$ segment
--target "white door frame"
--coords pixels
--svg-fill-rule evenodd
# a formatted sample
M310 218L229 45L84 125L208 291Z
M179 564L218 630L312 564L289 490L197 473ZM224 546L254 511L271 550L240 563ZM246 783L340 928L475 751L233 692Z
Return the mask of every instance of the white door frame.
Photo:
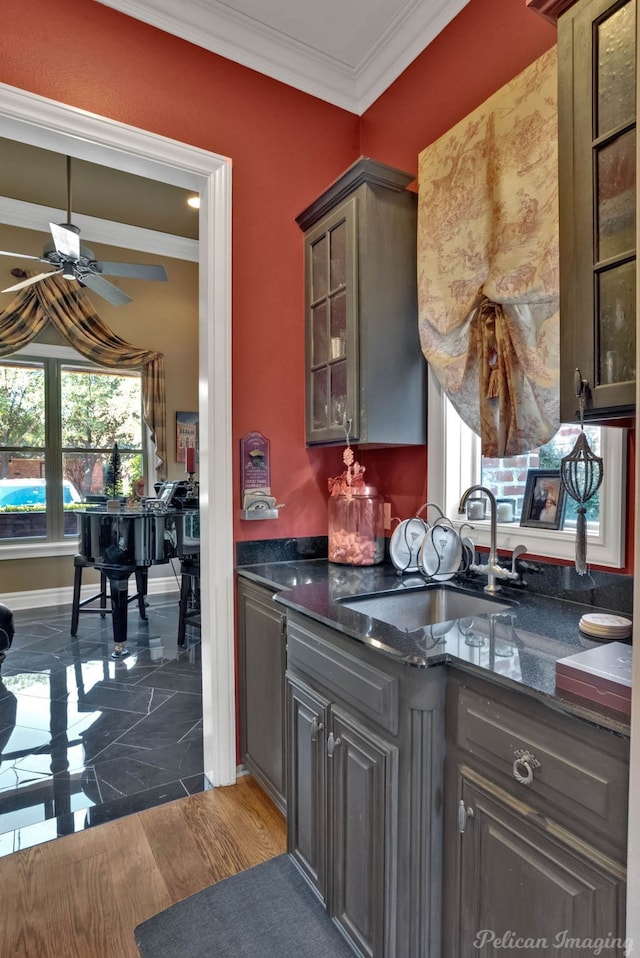
M0 136L200 192L199 283L199 345L200 501L202 537L201 550L203 715L204 723L204 771L214 786L235 783L236 769L233 574L231 395L231 163L229 159L143 130L5 85L0 83Z

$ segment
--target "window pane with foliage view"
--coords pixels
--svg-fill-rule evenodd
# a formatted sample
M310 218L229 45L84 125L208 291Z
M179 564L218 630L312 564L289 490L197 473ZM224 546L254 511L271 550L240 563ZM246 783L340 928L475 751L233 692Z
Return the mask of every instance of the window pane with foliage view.
M140 373L104 370L83 363L73 364L49 358L40 360L14 359L0 361L0 541L32 539L58 540L77 535L77 522L74 513L93 497L103 495L114 444L118 442L121 470L121 495L130 494L133 482L143 474L143 433Z
M142 423L141 378L139 373L125 374L71 366L62 366L61 373L62 446L65 477L71 480L83 497L105 494L110 460L114 444L118 444L121 469L120 495L131 495L133 483L142 476Z
M45 369L43 363L2 362L0 366L0 538L9 538L31 536L40 537L46 534L45 407Z

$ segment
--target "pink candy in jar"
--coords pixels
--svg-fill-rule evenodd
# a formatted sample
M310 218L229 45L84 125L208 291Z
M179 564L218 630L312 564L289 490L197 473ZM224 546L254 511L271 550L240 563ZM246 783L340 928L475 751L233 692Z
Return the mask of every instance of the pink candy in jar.
M383 499L374 487L363 486L353 490L351 497L340 495L330 497L328 509L328 560L335 563L363 566L377 564L384 560L384 520Z

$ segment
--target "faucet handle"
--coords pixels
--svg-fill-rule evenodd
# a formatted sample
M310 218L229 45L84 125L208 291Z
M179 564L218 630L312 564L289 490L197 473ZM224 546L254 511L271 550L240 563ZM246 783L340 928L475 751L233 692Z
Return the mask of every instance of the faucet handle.
M527 552L527 548L524 544L520 544L515 546L512 553L512 572L517 572L516 567L516 562L518 558Z

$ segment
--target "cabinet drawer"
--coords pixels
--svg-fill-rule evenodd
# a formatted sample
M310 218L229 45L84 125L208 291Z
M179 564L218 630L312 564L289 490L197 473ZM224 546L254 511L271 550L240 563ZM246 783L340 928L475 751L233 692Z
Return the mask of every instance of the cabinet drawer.
M594 830L603 836L608 851L611 845L622 852L626 848L628 787L628 741L540 705L524 695L510 695L502 690L489 689L486 695L465 685L454 686L457 747L476 758L478 767L490 768L511 780L511 789L546 814L547 810L590 840L594 840ZM517 760L527 751L534 759L529 763L533 776L529 783L518 781L518 775L527 777L527 764Z
M299 622L289 620L287 628L287 662L289 668L299 669L331 693L332 697L337 697L394 734L398 732L398 680L339 647L331 631L315 624L312 632Z

